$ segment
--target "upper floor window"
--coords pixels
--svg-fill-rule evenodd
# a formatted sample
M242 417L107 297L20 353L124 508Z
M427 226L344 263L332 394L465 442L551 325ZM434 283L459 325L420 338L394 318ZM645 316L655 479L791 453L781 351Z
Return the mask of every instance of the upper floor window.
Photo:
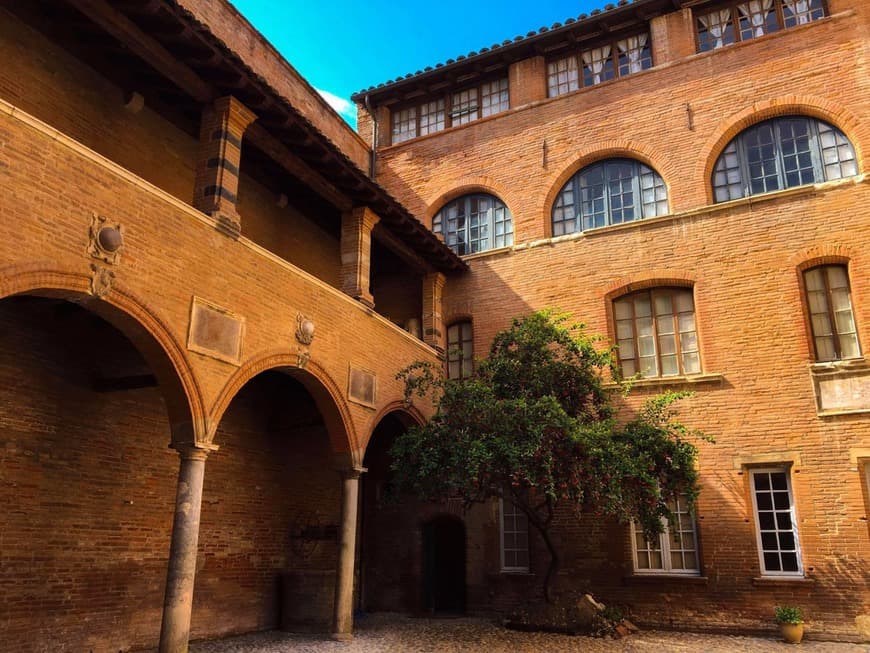
M392 112L392 143L396 143L443 130L449 127L458 126L507 110L509 106L508 78L499 78L440 97Z
M696 530L694 516L689 512L686 498L681 496L669 505L674 516L673 522L664 521L665 530L655 541L646 540L642 531L632 523L633 545L635 571L639 573L668 573L697 575L700 571Z
M861 356L852 306L849 280L846 265L825 265L806 270L803 274L808 309L810 317L816 360L821 362L857 358Z
M472 323L468 321L460 321L450 325L447 330L447 355L448 379L458 379L471 377L473 370L473 338Z
M610 159L588 166L572 177L559 193L552 209L553 236L557 236L583 230L627 222L668 213L667 191L662 178L649 167L634 160L626 159Z
M716 10L697 15L698 45L701 52L719 48L740 41L744 41L786 28L801 25L826 16L824 0L745 0L741 2L731 2Z
M591 86L617 77L621 77L653 67L648 33L644 33L619 40L594 48L581 51L548 63L548 96L552 97L564 94L578 89L582 86Z
M853 147L843 133L829 124L813 118L797 116L789 116L766 121L753 126L742 132L728 144L716 162L712 179L715 201L720 202L797 186L839 179L857 174L857 163Z
M502 201L493 195L477 193L458 198L448 203L434 216L432 230L443 235L445 243L459 255L471 254L491 249L513 245L513 230L511 213Z
M613 304L619 359L623 376L630 377L638 374L642 377L665 377L701 373L692 289L686 288L655 288L635 292L617 299Z

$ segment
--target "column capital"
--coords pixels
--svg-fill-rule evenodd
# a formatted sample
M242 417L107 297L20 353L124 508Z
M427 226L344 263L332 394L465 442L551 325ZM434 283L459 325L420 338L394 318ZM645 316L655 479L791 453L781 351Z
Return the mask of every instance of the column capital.
M341 476L343 480L355 480L360 478L362 474L367 472L369 469L361 466L355 466L350 468L341 468L337 470Z
M257 119L257 115L250 109L240 101L233 96L225 96L215 100L212 106L213 110L219 113L226 113L228 124L235 130L242 132L253 122Z
M206 460L209 454L219 449L219 445L209 444L179 443L173 443L168 446L178 452L182 460Z

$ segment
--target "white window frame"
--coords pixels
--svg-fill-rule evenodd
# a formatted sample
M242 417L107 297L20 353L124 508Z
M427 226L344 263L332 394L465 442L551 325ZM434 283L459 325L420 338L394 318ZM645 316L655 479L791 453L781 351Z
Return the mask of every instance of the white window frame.
M530 565L522 566L509 566L505 564L505 502L503 498L499 498L499 508L500 568L502 573L530 573ZM521 515L526 521L527 545L525 549L527 559L530 559L530 552L528 544L528 516L509 502L507 502L509 507L516 511L516 514ZM522 551L523 549L516 548L511 550L518 551ZM519 531L510 531L513 532L521 532Z
M751 493L756 536L756 542L761 575L765 577L775 577L800 578L804 577L804 571L793 488L791 478L791 469L789 465L780 465L765 467L753 468L749 469L750 493ZM790 505L789 510L793 536L795 541L795 553L797 561L798 571L768 571L765 567L761 528L755 488L755 475L762 473L783 473L785 476Z
M633 565L635 575L658 575L700 576L701 570L697 522L693 514L689 513L691 519L693 543L693 549L695 553L696 565L694 569L672 569L669 530L669 525L666 519L662 519L665 529L659 536L659 549L661 553L663 565L661 569L639 568L638 556L637 535L643 532L633 521L631 525L631 542ZM681 500L686 500L681 496Z

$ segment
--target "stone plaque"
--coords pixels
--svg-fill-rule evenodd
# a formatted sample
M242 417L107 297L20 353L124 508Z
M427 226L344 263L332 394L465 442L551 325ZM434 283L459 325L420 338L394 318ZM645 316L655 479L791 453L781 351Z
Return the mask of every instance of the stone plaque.
M356 369L351 367L349 371L349 386L348 395L350 400L370 407L374 407L376 402L376 377L374 373L360 369Z
M816 392L819 413L842 413L860 411L870 411L870 368L856 369L838 369L833 371L817 372L813 374Z
M242 340L244 331L244 318L240 317L221 307L200 298L193 297L188 342L188 349L236 365L240 364Z

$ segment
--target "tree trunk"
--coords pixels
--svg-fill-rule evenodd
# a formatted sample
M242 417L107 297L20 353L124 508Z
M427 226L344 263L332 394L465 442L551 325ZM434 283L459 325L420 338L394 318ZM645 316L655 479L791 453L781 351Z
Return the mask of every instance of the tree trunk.
M552 598L550 592L550 584L558 571L560 563L560 558L550 536L549 529L533 521L532 523L540 534L545 544L550 555L550 561L543 582L543 592L546 603L552 603Z

